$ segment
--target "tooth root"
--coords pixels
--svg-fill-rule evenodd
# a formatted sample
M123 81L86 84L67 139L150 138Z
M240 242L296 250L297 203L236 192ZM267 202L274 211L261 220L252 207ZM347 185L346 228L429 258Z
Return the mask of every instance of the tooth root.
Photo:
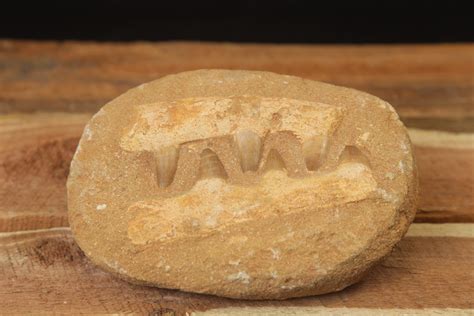
M303 145L303 151L307 169L313 171L318 169L325 154L327 141L327 136L315 136L310 139L306 140Z
M170 147L165 149L161 149L155 153L155 157L157 173L157 179L159 187L164 188L170 185L173 180L176 170L177 166L178 154L178 149L174 147Z
M205 149L201 154L199 178L212 178L216 177L223 178L227 178L227 175L225 171L224 167L222 163L218 157L215 152L209 149Z
M239 151L241 166L243 172L249 171L257 171L261 152L262 143L260 138L256 133L247 130L243 130L238 132L234 135L234 139Z

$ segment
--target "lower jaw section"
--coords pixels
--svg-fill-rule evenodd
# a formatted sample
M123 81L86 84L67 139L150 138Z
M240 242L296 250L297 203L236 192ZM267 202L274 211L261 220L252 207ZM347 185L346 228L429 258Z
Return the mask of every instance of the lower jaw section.
M261 180L256 185L242 186L229 184L224 178L208 178L198 181L192 189L178 196L145 200L135 203L128 208L133 217L128 226L128 237L134 245L143 245L155 242L164 243L189 238L198 238L224 230L230 226L256 220L263 221L272 217L295 213L305 210L332 207L368 198L377 188L377 184L373 177L370 169L364 164L352 162L340 164L334 171L322 174L316 174L303 178L289 178L284 170L271 170L264 174Z

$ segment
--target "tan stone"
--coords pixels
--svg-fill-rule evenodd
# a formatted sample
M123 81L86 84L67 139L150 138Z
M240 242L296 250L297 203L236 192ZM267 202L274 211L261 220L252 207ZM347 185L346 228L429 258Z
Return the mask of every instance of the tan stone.
M405 233L414 217L417 191L416 168L407 132L393 108L386 102L363 92L299 78L264 72L215 70L199 70L165 77L131 90L104 106L87 124L72 163L68 183L69 219L76 241L90 259L99 266L135 283L236 298L257 299L280 299L338 291L361 279L365 272L391 251Z

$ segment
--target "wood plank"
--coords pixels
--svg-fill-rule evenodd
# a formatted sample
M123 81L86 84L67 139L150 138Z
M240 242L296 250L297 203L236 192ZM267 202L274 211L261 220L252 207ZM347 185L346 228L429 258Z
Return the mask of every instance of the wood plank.
M474 218L474 200L473 196L474 188L474 150L470 149L451 149L417 146L415 150L419 173L420 193L420 197L418 211L416 219L417 222L472 222Z
M378 309L356 308L338 308L316 307L252 307L240 308L231 307L227 308L220 308L208 311L198 312L192 313L192 316L254 316L258 315L269 316L284 316L288 315L297 316L307 316L311 315L326 316L377 316L381 315L388 316L397 316L401 315L408 316L412 315L415 316L431 316L443 314L453 316L472 316L474 313L474 309L455 309L451 308L443 309Z
M410 128L409 133L411 140L414 144L420 147L428 147L450 149L465 149L469 150L474 149L474 133L454 133L438 131L424 130Z
M65 183L70 163L84 125L90 116L89 114L42 113L44 114L20 114L0 116L0 202L0 231L12 231L67 226ZM415 146L420 178L420 199L419 210L416 218L416 222L474 222L474 155L473 134L442 133L430 131L410 130Z
M265 307L269 308L294 306L307 307L391 309L395 308L420 310L425 309L443 310L447 308L466 309L473 308L472 296L474 285L472 272L474 268L474 238L460 237L435 237L436 225L432 225L428 238L421 233L417 236L404 238L389 257L369 273L365 280L338 293L283 301L242 301L132 285L115 278L93 266L75 244L68 228L61 228L0 234L0 314L25 313L89 313L149 313L175 315L226 307ZM464 224L463 231L473 229L474 224Z
M65 185L69 169L69 165L86 121L90 118L90 115L76 114L65 115L49 113L45 114L0 116L0 231L10 231L61 226L67 226L66 205L66 189Z
M439 224L421 223L417 223L411 225L405 237L463 237L474 238L474 225L470 225L459 223L445 223Z
M416 129L409 129L410 138L415 145L415 152L419 174L420 190L420 198L418 210L415 222L474 222L474 133L451 133L435 131L427 131Z
M474 132L474 81L472 81L474 44L412 45L286 45L170 42L162 43L125 43L41 42L0 40L0 112L48 110L94 112L105 103L130 88L171 73L202 68L218 68L264 70L295 75L351 87L366 91L387 100L395 106L408 126L442 130Z
M183 315L187 312L206 311L208 315L261 314L381 314L473 314L474 224L459 224L459 222L474 222L474 95L473 64L474 44L440 45L278 45L191 43L61 43L0 40L0 113L50 111L28 115L0 115L0 233L0 268L0 314L35 313L148 313L160 315ZM395 106L408 126L422 128L410 130L419 166L421 197L416 221L424 224L413 224L406 237L386 260L372 271L364 281L339 293L285 301L240 301L132 285L117 279L93 266L84 256L73 240L67 225L65 183L70 161L83 127L92 112L129 88L170 73L200 68L255 69L286 73L361 89L382 97ZM79 112L84 114L53 113L54 111ZM453 222L453 224L429 224L434 222ZM20 230L46 228L33 231ZM443 130L453 133L426 130Z

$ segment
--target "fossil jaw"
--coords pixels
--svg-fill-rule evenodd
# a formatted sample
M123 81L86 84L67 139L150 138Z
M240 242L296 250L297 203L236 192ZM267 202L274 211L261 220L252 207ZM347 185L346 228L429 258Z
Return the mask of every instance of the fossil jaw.
M282 98L272 98L243 96L225 98L215 97L185 99L171 102L162 102L142 105L135 107L137 118L132 126L126 126L124 135L120 138L120 147L129 152L144 151L155 151L195 140L220 137L237 134L241 131L252 131L262 139L267 132L286 131L291 131L303 142L317 135L330 135L342 118L343 114L342 108L316 102ZM250 136L245 134L241 137Z
M299 179L288 178L285 173L280 170L273 170L266 173L262 178L261 182L250 190L241 186L229 184L219 178L209 178L200 180L191 190L173 198L152 199L138 202L130 206L129 211L134 215L128 226L128 236L134 244L144 244L155 241L166 242L186 237L191 238L196 235L202 236L214 233L230 225L235 225L252 220L260 220L274 216L283 216L306 210L316 211L320 208L332 207L369 198L378 186L369 168L361 163L343 163L334 171L316 176ZM297 208L291 207L298 204Z
M157 184L160 189L170 191L185 191L199 179L211 177L229 178L231 182L244 182L249 179L248 174L260 173L275 169L287 169L289 176L304 176L310 171L317 170L324 152L327 136L331 134L342 117L342 110L336 107L314 102L289 99L243 96L226 98L193 98L166 103L141 105L137 107L138 116L133 126L126 127L125 132L120 141L121 148L130 152L149 152L154 156ZM180 173L188 177L191 172L193 179L180 179ZM178 172L185 167L187 172Z
M326 146L326 136L315 136L303 145L294 133L287 131L272 133L268 132L262 140L254 131L242 130L232 136L193 141L180 145L179 149L171 147L154 152L158 185L160 189L171 191L185 191L198 180L215 177L228 179L232 182L244 184L253 178L258 177L270 170L285 170L290 177L300 177L307 176L318 169L325 154ZM185 186L179 184L183 182L180 175L177 171L187 169L184 175L189 180Z
M337 291L354 283L390 252L406 231L415 214L417 192L416 167L409 138L400 120L389 104L366 93L303 79L260 72L204 70L169 76L129 92L106 105L87 125L94 138L82 137L68 178L68 207L70 223L76 239L86 255L101 267L136 283L241 299L282 299Z

